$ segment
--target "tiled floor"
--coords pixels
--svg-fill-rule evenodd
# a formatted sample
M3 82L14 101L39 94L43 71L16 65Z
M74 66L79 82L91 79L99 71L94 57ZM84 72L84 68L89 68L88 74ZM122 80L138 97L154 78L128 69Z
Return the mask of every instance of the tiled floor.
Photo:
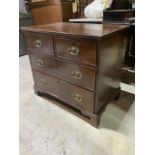
M49 102L35 95L33 91L33 80L32 78L29 60L27 56L22 56L19 61L20 67L20 155L134 155L134 95L126 92L122 92L119 100L109 104L106 110L103 114L101 119L101 123L98 130L79 118ZM122 84L123 89L134 92L134 88L127 85Z

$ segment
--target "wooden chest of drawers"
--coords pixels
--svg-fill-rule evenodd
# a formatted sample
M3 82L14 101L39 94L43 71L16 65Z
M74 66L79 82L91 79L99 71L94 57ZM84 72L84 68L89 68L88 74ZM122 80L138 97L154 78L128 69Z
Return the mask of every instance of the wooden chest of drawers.
M57 100L56 104L66 109L79 116L88 122L95 126L98 126L101 114L104 110L109 101L118 95L120 90L120 85L121 69L124 57L126 45L126 38L128 27L124 25L98 24L88 24L66 23L56 23L47 25L26 27L22 28L26 38L28 51L30 58L34 80L34 89L36 94L47 98L53 101L53 99Z

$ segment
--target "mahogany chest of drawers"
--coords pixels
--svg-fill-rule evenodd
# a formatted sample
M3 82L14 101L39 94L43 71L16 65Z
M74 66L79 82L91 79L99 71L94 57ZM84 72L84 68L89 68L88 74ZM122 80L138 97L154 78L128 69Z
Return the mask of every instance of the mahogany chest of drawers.
M28 51L32 68L32 71L34 79L34 89L36 94L51 100L56 100L56 104L68 110L82 118L94 126L98 126L101 114L104 110L109 101L118 95L120 90L120 85L121 69L124 57L126 45L128 26L111 24L96 24L62 23L54 23L54 24L26 27L22 28L27 42Z

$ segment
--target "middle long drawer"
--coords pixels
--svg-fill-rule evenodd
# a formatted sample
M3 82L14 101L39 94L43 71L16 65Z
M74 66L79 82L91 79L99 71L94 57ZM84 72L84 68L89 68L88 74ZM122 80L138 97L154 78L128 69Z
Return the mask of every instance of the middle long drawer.
M53 57L49 55L33 52L30 52L30 58L32 66L32 68L40 71L44 73L58 77L70 82L81 87L94 91L95 87L95 72L97 72L93 69L88 68L83 66L72 63L62 61L58 60Z

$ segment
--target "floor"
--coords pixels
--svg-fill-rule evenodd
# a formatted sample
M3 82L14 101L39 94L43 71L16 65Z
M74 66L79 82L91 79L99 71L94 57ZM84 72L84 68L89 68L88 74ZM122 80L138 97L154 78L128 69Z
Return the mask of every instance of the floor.
M79 118L53 104L51 104L46 100L34 95L33 88L33 81L28 56L22 56L19 60L19 69L20 73L19 77L20 81L20 100L19 98L20 106L20 155L134 155L134 96L133 94L122 91L120 99L117 101L112 102L108 105L106 110L103 114L101 118L101 123L98 130ZM134 92L132 88L122 84L122 87L127 90Z

